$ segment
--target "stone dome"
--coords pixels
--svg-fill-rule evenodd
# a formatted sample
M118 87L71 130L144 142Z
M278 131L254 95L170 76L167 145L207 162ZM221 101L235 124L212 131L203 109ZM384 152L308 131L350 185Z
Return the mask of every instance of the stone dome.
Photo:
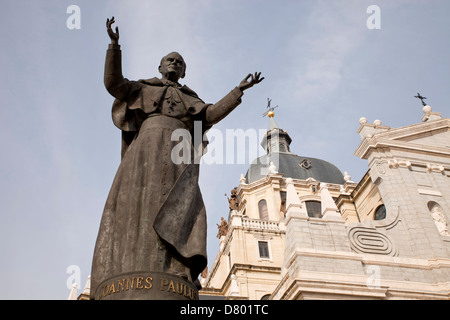
M266 177L269 170L270 161L274 164L278 173L283 175L285 178L289 178L305 180L309 178L312 178L320 182L339 184L344 184L345 182L343 173L334 165L326 161L320 159L295 155L292 153L281 153L272 153L268 155L261 156L251 163L246 175L246 179L247 183L251 183Z
M334 165L326 161L320 159L302 156L299 156L291 152L290 145L292 140L287 131L281 129L275 121L274 116L273 108L270 108L269 127L260 145L266 150L267 154L258 158L251 163L245 177L248 184L264 178L270 173L275 173L282 174L285 178L289 178L305 180L309 178L312 178L319 182L338 184L345 184L344 174Z

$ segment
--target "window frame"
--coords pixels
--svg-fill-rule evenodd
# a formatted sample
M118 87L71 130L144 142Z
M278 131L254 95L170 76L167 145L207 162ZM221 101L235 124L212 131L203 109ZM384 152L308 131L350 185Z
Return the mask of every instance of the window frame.
M259 260L268 260L272 261L271 256L270 244L268 240L259 240L257 241L258 245L258 254ZM268 255L264 255L265 252ZM265 244L265 249L264 247ZM263 252L263 256L262 254Z
M264 221L268 221L269 219L269 214L268 209L267 202L265 199L261 199L258 203L258 207L259 219ZM265 208L265 212L264 210Z
M375 221L380 221L386 219L387 215L387 213L386 208L384 204L381 204L377 206L374 212L373 219ZM381 208L384 207L384 217L380 219L381 218L377 218L377 212L378 212L380 208Z
M308 216L308 217L313 218L322 218L322 205L321 201L315 200L306 200L308 201L304 201L306 209ZM311 212L313 211L311 207L307 205L313 203L318 203L319 205L319 211L317 212ZM314 213L318 213L318 216L311 214L316 214Z

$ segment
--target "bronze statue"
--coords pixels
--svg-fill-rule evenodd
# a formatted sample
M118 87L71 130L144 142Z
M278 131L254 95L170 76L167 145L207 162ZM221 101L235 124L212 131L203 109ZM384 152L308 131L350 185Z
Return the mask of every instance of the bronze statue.
M207 265L206 248L206 213L198 184L199 172L199 162L175 164L171 158L171 150L179 142L170 140L173 130L185 129L192 133L194 121L201 121L203 133L225 117L240 104L243 91L262 81L261 73L249 74L236 88L215 104L208 104L202 101L193 90L184 85L180 85L178 81L185 76L186 65L182 56L174 51L162 58L159 68L162 77L135 81L131 81L123 77L122 72L118 27L113 32L112 25L115 21L113 17L105 23L111 42L106 55L104 81L107 91L115 98L112 109L113 122L122 132L122 158L105 205L94 252L91 279L91 299L170 299L183 298L195 299L194 283L198 284L198 276Z

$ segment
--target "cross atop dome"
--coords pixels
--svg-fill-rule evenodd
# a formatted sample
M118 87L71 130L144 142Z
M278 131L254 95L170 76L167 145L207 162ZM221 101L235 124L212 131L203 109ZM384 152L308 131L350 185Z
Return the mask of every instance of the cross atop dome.
M272 118L274 115L274 109L278 107L278 105L274 107L271 107L271 101L273 101L269 98L267 98L268 102L267 109L268 109L263 115L263 117L267 115L268 116L270 117L268 118Z
M279 127L277 123L275 122L274 117L274 109L278 107L278 105L274 107L271 107L271 101L273 101L269 98L267 98L268 103L267 108L268 109L263 115L264 118L266 115L270 118L269 129L270 130L278 128L279 130Z
M426 106L426 103L424 102L425 98L426 100L427 98L420 95L420 93L418 93L417 96L414 97L417 98L421 100L423 106Z
M269 98L267 98L268 103L267 108L268 109L263 115L263 117L268 116L269 118L269 127L267 132L262 142L261 141L261 146L266 150L267 154L274 152L286 152L290 153L289 146L291 142L291 138L289 136L286 131L282 130L275 121L274 116L274 109L279 106L271 107L272 100Z

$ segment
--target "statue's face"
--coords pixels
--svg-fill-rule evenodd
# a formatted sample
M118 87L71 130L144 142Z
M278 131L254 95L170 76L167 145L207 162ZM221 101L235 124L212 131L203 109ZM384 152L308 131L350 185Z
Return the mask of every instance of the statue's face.
M162 58L161 63L159 67L160 72L165 78L178 81L177 80L184 77L185 73L186 66L184 60L181 55L175 52L173 52Z

